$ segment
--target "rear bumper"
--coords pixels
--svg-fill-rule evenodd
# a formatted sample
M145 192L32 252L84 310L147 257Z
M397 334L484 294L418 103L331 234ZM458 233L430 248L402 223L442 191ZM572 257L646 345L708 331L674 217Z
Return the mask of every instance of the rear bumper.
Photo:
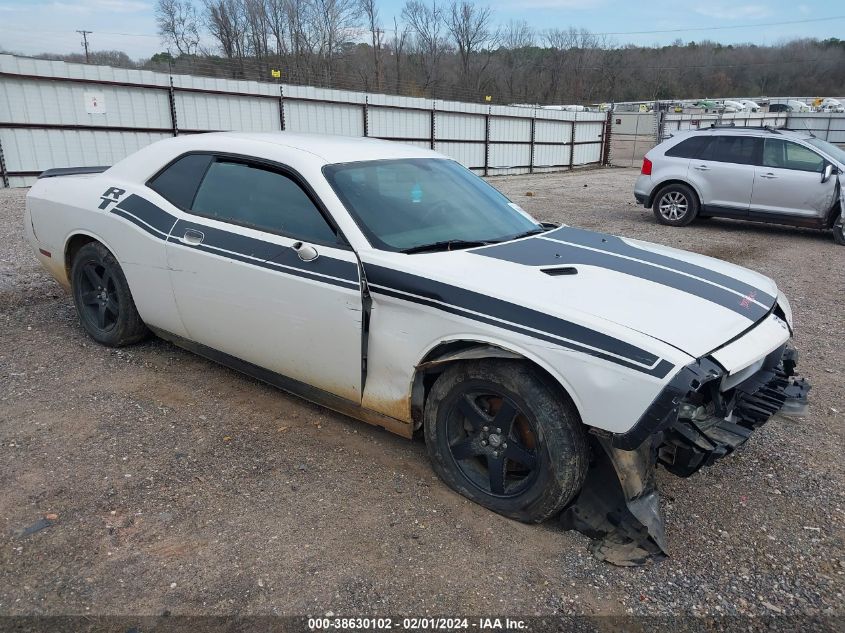
M648 197L647 194L641 193L635 191L634 194L635 199L638 205L646 205Z

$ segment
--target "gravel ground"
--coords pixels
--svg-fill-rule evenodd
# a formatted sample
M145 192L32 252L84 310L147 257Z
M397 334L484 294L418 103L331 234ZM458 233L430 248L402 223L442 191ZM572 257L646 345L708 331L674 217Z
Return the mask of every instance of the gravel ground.
M845 248L835 246L829 234L711 219L680 230L655 224L650 212L632 205L633 170L609 169L551 175L498 178L491 182L537 217L667 244L730 260L772 276L793 301L802 369L813 384L809 416L802 421L774 418L737 454L683 481L659 471L671 558L636 570L615 568L591 558L586 537L549 526L522 525L486 511L450 491L432 475L422 441L410 442L294 398L155 339L117 352L93 344L79 328L71 300L38 266L21 236L24 190L0 190L0 487L0 614L325 614L592 614L765 615L843 614L845 583L845 467L843 463L843 305Z

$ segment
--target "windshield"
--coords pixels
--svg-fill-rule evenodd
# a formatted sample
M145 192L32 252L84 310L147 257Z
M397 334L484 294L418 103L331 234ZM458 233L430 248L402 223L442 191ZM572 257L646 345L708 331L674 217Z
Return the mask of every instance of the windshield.
M845 150L842 149L826 141L816 138L805 139L805 141L831 156L840 163L845 165Z
M381 160L328 165L323 170L327 179L373 245L384 250L399 251L415 250L428 245L444 244L446 251L453 242L456 246L501 241L542 229L539 224L494 188L459 164L451 160L432 158Z

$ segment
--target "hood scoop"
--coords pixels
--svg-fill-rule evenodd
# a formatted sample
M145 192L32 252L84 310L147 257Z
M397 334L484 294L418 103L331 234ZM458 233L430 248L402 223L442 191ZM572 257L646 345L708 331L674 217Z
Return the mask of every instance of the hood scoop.
M579 273L576 267L570 266L564 266L560 267L542 268L541 271L547 275L552 276L558 276L575 275Z

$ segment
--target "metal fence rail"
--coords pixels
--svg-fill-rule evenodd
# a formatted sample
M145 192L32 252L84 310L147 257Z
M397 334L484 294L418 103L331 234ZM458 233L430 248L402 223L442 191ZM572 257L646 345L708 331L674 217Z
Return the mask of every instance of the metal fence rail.
M0 174L4 186L28 186L44 168L112 164L151 142L180 134L228 130L257 132L278 131L312 132L380 138L432 148L485 175L554 171L605 162L606 114L466 103L345 91L284 84L190 76L0 55Z

